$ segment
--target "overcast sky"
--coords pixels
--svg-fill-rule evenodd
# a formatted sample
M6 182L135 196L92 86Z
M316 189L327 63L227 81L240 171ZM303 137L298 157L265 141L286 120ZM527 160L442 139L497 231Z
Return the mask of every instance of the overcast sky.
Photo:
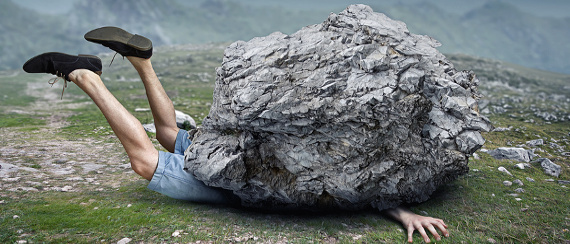
M450 12L461 14L480 6L489 1L503 1L517 6L522 10L526 12L545 17L570 17L570 0L439 0L430 2ZM238 2L294 8L297 9L307 7L321 6L324 8L330 8L330 11L338 12L338 9L356 3L395 4L401 2L409 3L410 2L420 2L426 0L355 0L260 0L234 0ZM73 3L80 0L10 0L19 5L44 13L55 14L62 14L71 10ZM177 0L183 3L190 5L195 4L197 5L206 0Z

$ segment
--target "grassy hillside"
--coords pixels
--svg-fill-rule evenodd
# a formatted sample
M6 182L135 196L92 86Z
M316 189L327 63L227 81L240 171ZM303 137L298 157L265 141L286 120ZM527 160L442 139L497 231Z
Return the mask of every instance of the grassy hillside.
M405 229L375 211L320 213L290 212L261 212L256 210L197 204L173 200L146 189L147 182L133 173L118 141L95 106L78 88L71 84L60 101L61 82L50 88L47 82L51 75L24 74L19 71L2 71L0 75L0 112L0 122L0 243L28 242L93 243L114 243L127 237L134 243L237 243L402 243L406 241ZM504 113L489 109L488 115L496 127L512 128L506 131L485 133L485 149L522 145L528 140L541 138L546 142L534 151L562 166L563 172L559 178L546 175L536 163L524 171L513 167L516 162L495 159L478 151L478 159L471 159L469 173L442 187L427 202L409 207L415 212L444 219L449 226L451 235L440 243L564 243L570 241L570 206L568 196L570 136L570 124L568 120L546 121L534 115L526 99L530 99L547 112L568 115L568 76L529 69L501 62L464 56L448 56L459 69L475 69L481 80L481 89L488 103L486 108L503 107ZM215 69L221 62L224 44L174 46L158 48L153 57L154 66L176 108L191 114L199 124L210 108L215 77ZM111 53L102 54L104 69L102 78L113 94L143 123L150 122L152 116L147 112L134 112L135 108L148 107L141 82L128 61L117 58L109 68ZM504 186L502 182L520 179L525 185ZM500 166L507 168L513 176L497 171ZM550 95L558 95L558 103L548 101ZM160 149L153 134L148 135ZM525 192L514 192L521 187ZM415 242L422 239L416 234Z

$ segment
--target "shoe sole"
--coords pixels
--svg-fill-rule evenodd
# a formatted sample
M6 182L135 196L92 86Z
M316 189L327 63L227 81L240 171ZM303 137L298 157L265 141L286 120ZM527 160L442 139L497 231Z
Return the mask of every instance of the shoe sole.
M136 34L132 34L120 28L116 27L112 27L103 27L90 31L84 35L85 39L92 42L99 43L112 41L121 43L134 48L141 51L146 51L152 49L152 42L148 38Z

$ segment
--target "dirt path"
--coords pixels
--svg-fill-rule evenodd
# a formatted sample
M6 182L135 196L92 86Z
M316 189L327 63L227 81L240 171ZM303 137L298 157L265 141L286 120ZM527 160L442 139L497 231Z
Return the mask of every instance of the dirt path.
M69 124L65 119L74 114L69 110L83 106L89 103L72 103L72 94L64 94L63 100L60 99L62 85L60 80L52 89L45 79L41 79L36 82L29 82L25 94L38 98L36 102L28 107L22 108L14 108L6 111L12 112L37 115L45 118L47 124L38 130L30 131L15 127L0 128L0 195L4 196L19 192L61 191L65 192L74 191L91 191L104 190L108 188L118 188L122 182L141 179L130 168L129 161L120 144L114 135L81 138L74 140L65 139L60 134L62 128Z

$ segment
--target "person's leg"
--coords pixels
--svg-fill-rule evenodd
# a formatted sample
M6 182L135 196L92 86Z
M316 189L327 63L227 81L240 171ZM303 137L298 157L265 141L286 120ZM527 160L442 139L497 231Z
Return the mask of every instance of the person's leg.
M98 75L102 72L101 60L94 56L78 56L59 53L45 53L34 57L27 61L23 66L24 71L31 73L49 73L54 74L68 81L72 81L86 93L95 103L104 115L125 149L130 159L133 170L140 175L150 181L148 188L155 191L177 199L200 202L239 204L240 199L227 190L207 186L184 169L183 147L189 143L182 130L175 129L180 132L174 135L176 153L160 152L155 149L139 121L127 111L107 89ZM133 64L140 72L147 87L154 113L158 117L159 124L176 125L173 117L165 116L172 119L161 120L161 111L167 111L167 115L174 114L173 106L160 85L148 60L138 60L134 59ZM166 109L162 108L161 104L167 104ZM167 128L172 126L161 126Z
M99 76L90 70L82 69L78 69L69 73L68 77L92 99L99 108L105 117L122 144L130 160L133 170L147 180L151 180L157 166L158 158L158 152L152 144L140 122L122 106L118 100L112 95L103 83Z
M107 47L121 55L128 58L138 72L144 84L154 119L157 131L156 136L161 145L170 152L174 152L176 138L179 130L176 124L175 111L172 102L165 92L154 71L150 61L153 51L152 42L146 37L139 35L130 33L120 28L111 26L94 29L88 32L83 36L88 41L100 44Z
M127 56L127 58L132 64L139 74L145 87L146 93L153 116L156 129L156 136L161 145L170 152L174 152L176 138L179 130L176 123L176 119L174 107L172 102L166 93L157 76L152 66L150 59L141 58L132 56Z

